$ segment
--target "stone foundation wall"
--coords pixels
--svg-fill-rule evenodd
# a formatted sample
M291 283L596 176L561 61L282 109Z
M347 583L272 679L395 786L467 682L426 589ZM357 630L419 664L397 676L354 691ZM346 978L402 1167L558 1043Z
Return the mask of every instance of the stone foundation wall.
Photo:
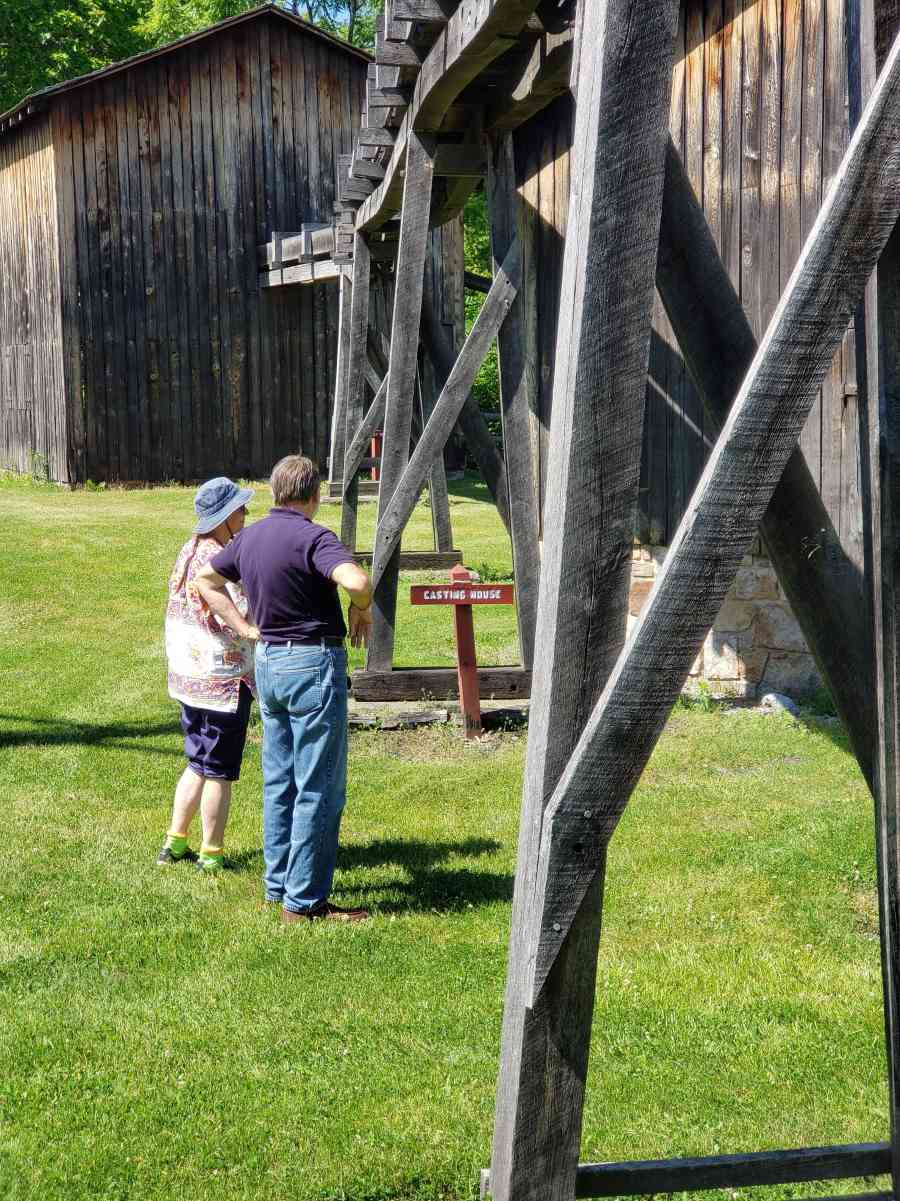
M768 692L780 692L796 698L807 697L822 685L822 680L799 627L788 605L769 560L761 553L750 553L742 562L735 582L693 666L685 691L695 691L700 680L707 681L714 696L758 699ZM629 612L629 631L643 607L668 548L636 546L633 551L632 576Z

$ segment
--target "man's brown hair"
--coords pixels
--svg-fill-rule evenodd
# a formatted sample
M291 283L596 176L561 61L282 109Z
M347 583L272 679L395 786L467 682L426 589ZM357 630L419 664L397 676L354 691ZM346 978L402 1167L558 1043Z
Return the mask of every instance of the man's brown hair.
M294 502L304 503L316 496L320 483L320 475L316 464L306 456L294 454L283 457L273 468L270 478L270 485L275 505L279 506Z

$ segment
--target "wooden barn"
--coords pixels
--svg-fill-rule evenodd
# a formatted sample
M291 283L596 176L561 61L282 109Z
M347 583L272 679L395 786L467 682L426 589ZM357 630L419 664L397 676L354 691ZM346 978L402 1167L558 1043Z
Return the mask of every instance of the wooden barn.
M337 156L351 150L360 119L369 56L268 3L173 43L34 95L0 118L0 466L27 472L39 464L55 480L191 480L225 472L239 476L264 476L279 455L302 448L324 463L328 452L336 360L339 288L335 279L300 290L259 291L256 249L276 232L333 220Z

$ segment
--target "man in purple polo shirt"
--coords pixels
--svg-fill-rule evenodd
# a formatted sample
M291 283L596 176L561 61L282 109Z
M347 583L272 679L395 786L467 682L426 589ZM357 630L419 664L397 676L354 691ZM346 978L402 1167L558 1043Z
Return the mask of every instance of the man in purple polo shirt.
M313 919L359 921L369 916L365 909L342 909L329 901L336 859L340 821L346 798L347 748L347 666L344 638L347 632L338 597L338 584L350 594L349 633L354 647L366 643L371 627L371 590L368 575L355 564L349 551L332 532L312 520L319 506L319 472L314 464L304 456L292 455L279 460L269 479L275 505L266 518L244 529L196 575L196 585L209 606L245 638L253 631L233 606L225 585L241 580L259 636L255 656L257 693L263 722L264 842L266 901L282 904L282 920L288 923Z

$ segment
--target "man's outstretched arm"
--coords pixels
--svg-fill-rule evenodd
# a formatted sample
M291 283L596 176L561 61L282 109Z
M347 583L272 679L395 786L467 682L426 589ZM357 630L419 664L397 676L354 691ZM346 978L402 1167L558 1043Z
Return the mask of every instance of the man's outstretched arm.
M352 562L346 562L336 566L332 572L332 580L345 589L350 596L350 605L348 609L348 623L351 643L355 648L367 644L372 625L371 601L372 597L371 583L368 574L356 564Z

